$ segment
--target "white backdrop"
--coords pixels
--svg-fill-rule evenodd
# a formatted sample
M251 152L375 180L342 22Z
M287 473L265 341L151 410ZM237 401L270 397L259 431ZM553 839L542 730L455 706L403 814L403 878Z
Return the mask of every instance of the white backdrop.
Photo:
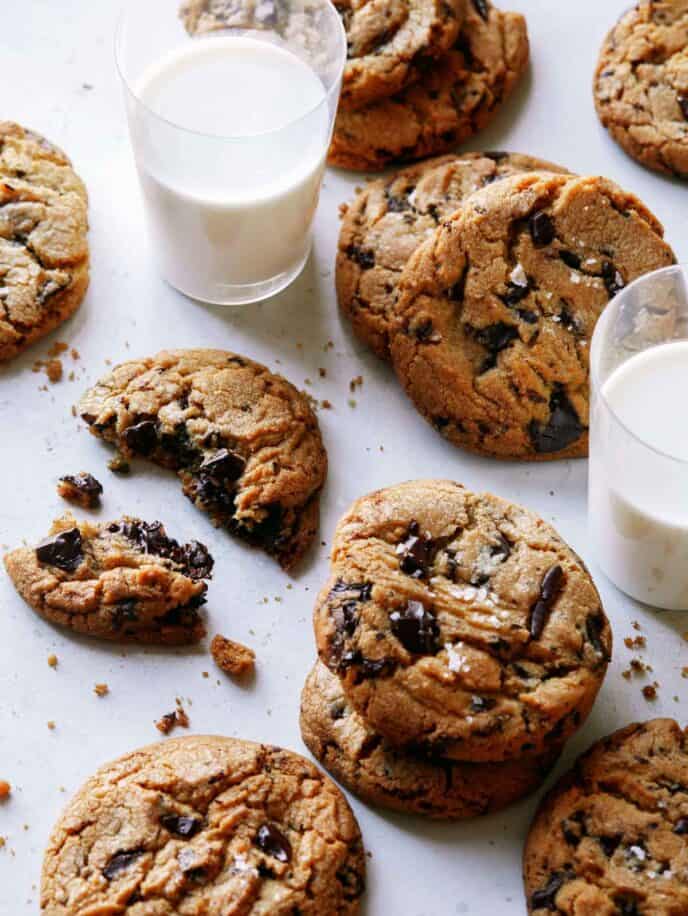
M340 204L362 178L329 171L318 215L315 252L299 282L276 300L235 312L189 302L160 282L151 264L112 51L118 0L4 0L0 58L1 116L31 126L65 148L90 188L93 283L78 316L44 344L0 370L1 547L40 538L64 507L54 493L57 476L87 469L105 484L103 519L125 512L164 520L173 536L206 541L218 560L208 602L209 627L250 644L258 653L258 677L253 687L241 689L217 673L204 651L125 650L67 636L35 617L17 597L5 575L0 576L0 776L15 786L11 801L0 805L0 833L8 842L0 852L0 915L37 913L41 855L52 824L67 798L98 765L159 736L152 722L186 697L192 732L224 734L274 742L303 752L297 724L300 687L315 654L310 619L313 596L327 572L327 545L314 551L310 564L287 589L288 578L269 560L216 531L182 496L174 477L141 464L130 478L117 478L104 468L111 453L69 414L80 392L113 362L172 346L217 346L237 350L278 369L335 406L319 415L332 464L322 512L322 537L327 543L337 519L354 498L370 489L417 476L447 476L523 503L553 522L593 569L615 629L615 659L591 719L567 750L566 762L597 737L635 719L661 714L681 717L688 688L679 671L688 661L688 645L680 639L688 618L639 609L604 582L589 549L586 531L586 463L511 466L471 457L452 448L418 417L396 384L392 372L359 346L337 314L332 273ZM585 0L556 4L549 0L512 0L511 6L527 14L532 46L532 71L491 128L466 148L516 150L557 161L580 173L605 174L641 196L664 223L680 260L688 260L685 186L643 170L613 145L597 122L591 96L592 73L602 36L629 0ZM375 811L353 801L371 855L365 916L439 916L525 913L519 868L522 844L535 798L504 813L463 825L440 825ZM642 679L627 683L620 674L631 656L622 643L634 618L640 620L648 641L647 656L661 685L656 703L641 697ZM54 338L78 347L77 379L39 390L44 380L30 369ZM350 408L348 381L361 373L365 382ZM95 682L108 682L111 693L101 700L92 692ZM46 664L50 652L60 657L57 671Z

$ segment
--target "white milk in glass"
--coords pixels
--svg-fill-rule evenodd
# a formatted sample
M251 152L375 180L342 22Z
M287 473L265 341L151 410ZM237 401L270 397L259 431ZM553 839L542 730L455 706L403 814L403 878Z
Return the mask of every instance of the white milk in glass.
M309 254L311 222L317 205L330 126L325 89L318 75L292 52L272 43L244 37L215 36L190 42L151 65L134 88L139 102L154 116L132 118L131 128L151 227L163 273L177 289L207 301L222 301L225 291L298 272Z
M590 465L590 513L595 513L596 550L600 564L614 581L627 593L648 604L679 610L688 609L688 341L675 341L650 348L635 355L611 373L602 386L592 430ZM603 398L610 410L603 408Z

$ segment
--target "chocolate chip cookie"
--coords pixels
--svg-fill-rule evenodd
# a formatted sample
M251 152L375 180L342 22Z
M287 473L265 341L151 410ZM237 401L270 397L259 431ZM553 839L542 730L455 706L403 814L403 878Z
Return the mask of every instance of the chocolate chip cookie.
M347 36L347 61L342 82L341 103L345 108L358 108L375 101L389 97L420 78L430 65L451 48L457 38L464 15L465 0L337 0L335 5L341 16Z
M151 358L136 360L118 366L84 395L77 410L95 435L115 444L125 456L143 456L178 473L185 494L216 523L277 558L284 568L291 568L307 550L317 532L319 517L319 495L326 476L327 458L316 419L306 397L283 378L247 358L221 350L166 350Z
M556 750L544 756L525 756L513 761L477 764L427 758L397 750L373 731L347 701L338 678L318 661L307 679L301 698L301 730L304 742L319 761L336 779L369 804L403 812L441 819L461 820L494 812L515 802L536 789L544 780L557 758Z
M44 857L41 891L42 916L74 916L78 913L183 914L235 914L243 916L284 916L298 913L307 916L356 916L364 887L365 860L359 828L346 801L334 784L304 758L276 747L221 737L200 736L168 740L133 752L108 765L88 780L64 811L53 832Z
M48 621L86 635L114 641L169 644L185 644L199 641L206 633L198 611L204 602L214 562L205 546L197 541L181 544L169 537L160 522L147 523L138 519L126 517L115 522L100 524L78 521L67 515L53 523L49 536L34 548L24 547L11 551L4 558L6 569L16 589L31 608Z
M595 105L601 121L612 137L628 154L647 167L683 178L688 178L688 0L642 0L623 16L607 37L602 48L594 82Z
M444 156L411 166L389 177L371 182L361 189L346 210L341 228L336 266L336 281L339 304L349 319L357 336L383 359L389 359L389 338L399 278L411 254L451 215L459 208L470 194L495 181L518 173L539 170L566 172L562 168L536 158L514 153L488 152Z
M466 15L456 43L438 62L427 67L422 79L389 98L355 110L341 107L338 113L328 159L331 165L357 170L379 170L394 162L408 161L447 151L485 127L519 80L527 67L529 52L526 22L520 14L501 12L487 0L466 0Z
M334 536L330 578L318 597L313 620L320 660L340 678L348 700L373 728L396 746L416 748L444 757L471 762L508 760L557 748L585 719L601 686L610 656L611 631L592 580L581 561L551 527L529 511L488 494L477 495L448 480L412 481L359 498L340 522Z
M87 191L64 153L39 135L11 122L0 122L0 361L12 358L62 323L77 310L85 295L89 280Z
M180 7L179 15L189 35L193 37L205 35L209 33L231 29L281 30L287 25L289 18L289 6L278 0L185 0Z
M594 745L543 801L531 827L525 848L524 865L528 912L534 916L546 916L551 913L598 916L676 916L688 912L688 878L686 858L686 838L688 834L688 736L672 719L657 719L646 723L630 725Z
M673 252L663 239L663 227L639 200L604 178L533 173L504 179L475 193L410 259L400 280L391 350L396 373L421 414L454 444L487 456L533 460L586 456L588 446L589 376L589 345L596 321L609 299L641 274L675 263Z

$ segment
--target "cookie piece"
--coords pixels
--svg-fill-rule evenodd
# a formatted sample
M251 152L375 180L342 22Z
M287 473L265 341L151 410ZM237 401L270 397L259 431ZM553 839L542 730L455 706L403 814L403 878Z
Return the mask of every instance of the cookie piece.
M610 298L641 274L675 263L673 252L663 239L663 227L638 199L604 178L534 173L509 178L477 192L410 259L400 281L391 351L397 375L421 414L454 444L485 455L526 460L547 460L588 455L589 345L597 319Z
M566 172L563 168L530 156L503 152L488 152L444 156L409 167L387 178L379 179L366 185L346 209L340 233L336 269L336 282L339 305L351 322L356 335L383 359L389 359L389 339L399 278L410 256L473 192L504 177L535 170Z
M211 577L213 561L205 546L196 541L181 545L169 537L160 522L147 523L135 518L125 517L116 522L97 524L78 522L69 514L53 523L49 537L35 547L23 547L10 552L4 558L6 569L16 589L31 608L48 621L86 635L114 641L168 644L184 644L198 641L206 634L198 610L205 602L207 586L204 580Z
M218 634L213 639L211 645L211 654L218 667L226 673L235 677L241 677L253 672L255 668L255 651L239 643Z
M611 632L596 589L583 563L551 527L528 510L489 494L477 495L450 481L420 479L377 491L356 501L337 527L331 553L331 577L317 599L314 620L319 659L340 678L349 701L371 726L397 747L421 747L436 755L473 762L513 759L526 753L543 754L569 737L584 722L603 680L611 652Z
M185 28L190 36L195 37L235 28L242 29L271 30L282 31L289 21L289 7L278 0L186 0L180 7L179 14Z
M436 63L428 67L422 79L392 97L355 110L340 108L328 157L330 165L357 170L379 170L394 162L410 161L449 150L485 127L510 93L527 67L529 50L525 19L519 14L501 12L487 0L467 0L465 18L454 47Z
M688 912L688 886L686 882L686 836L688 832L688 734L671 719L656 719L643 724L633 724L596 743L559 782L539 806L525 845L524 870L528 912L534 916L546 916L550 913L643 916L668 916Z
M557 760L557 750L543 756L525 756L513 761L477 764L427 758L397 750L375 733L347 702L338 678L318 661L307 679L302 695L300 723L303 740L311 752L338 781L368 804L403 812L439 819L462 820L498 811L519 800L540 786Z
M0 361L12 358L65 321L77 310L85 295L89 280L88 214L87 190L64 153L39 135L11 122L0 122Z
M89 509L97 508L100 504L100 499L103 493L102 484L90 473L83 471L76 475L66 475L60 478L57 489L58 495L65 500Z
M244 916L265 916L298 913L307 916L356 916L364 887L365 858L359 829L349 805L335 785L307 760L281 748L222 737L201 736L172 739L131 753L106 766L88 780L64 811L53 832L44 857L41 891L42 916L73 916L77 913L185 914L240 913Z
M319 517L319 495L326 476L327 458L316 419L306 397L283 378L248 359L222 350L166 350L151 358L136 360L118 366L84 395L77 410L95 435L115 444L125 457L139 455L178 472L185 494L217 523L277 558L284 568L291 568L307 550L317 532Z
M625 14L607 36L601 51L594 82L594 99L599 118L612 137L630 156L650 169L688 179L688 2L684 0L643 0Z
M347 37L347 63L344 71L340 103L347 108L358 108L401 91L406 85L419 79L433 63L452 47L458 36L465 9L464 0L365 0L337 0L335 5L342 19Z

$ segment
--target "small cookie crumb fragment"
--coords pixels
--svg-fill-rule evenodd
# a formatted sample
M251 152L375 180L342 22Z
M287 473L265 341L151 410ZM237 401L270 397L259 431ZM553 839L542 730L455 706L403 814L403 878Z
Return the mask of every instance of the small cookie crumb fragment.
M656 682L651 685L647 685L642 689L642 693L645 699L649 701L654 701L657 697L657 689L660 685Z
M109 686L105 683L97 683L94 687L94 693L99 697L106 697L109 693Z
M188 728L190 724L190 720L179 699L177 699L177 707L175 711L165 714L155 723L156 727L162 734L167 735L171 733L177 726Z
M59 661L57 655L52 652L48 657L47 661L49 666L54 669L57 668Z
M11 794L11 785L8 781L4 780L0 780L0 801L6 800Z
M254 651L243 645L218 634L213 639L211 645L211 653L216 664L227 674L237 677L245 676L255 670L255 655Z
M99 481L89 473L83 471L76 475L67 475L60 478L57 489L58 494L65 500L79 505L84 508L94 509L100 505L100 498L103 492L103 488Z
M115 473L125 475L129 473L131 469L128 461L121 454L117 453L107 464L108 469Z

